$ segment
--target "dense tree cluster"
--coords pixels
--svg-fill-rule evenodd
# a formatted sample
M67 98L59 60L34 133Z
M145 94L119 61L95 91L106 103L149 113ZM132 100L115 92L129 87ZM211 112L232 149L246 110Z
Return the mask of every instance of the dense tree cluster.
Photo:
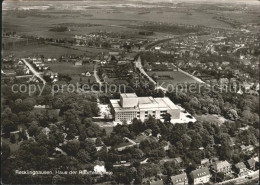
M259 120L259 106L258 97L250 95L245 94L239 95L235 93L227 92L223 93L219 92L212 92L208 93L206 89L201 87L201 88L196 90L201 93L195 93L189 92L184 89L177 92L167 94L171 100L177 104L181 104L189 113L201 115L202 114L214 114L221 115L230 120L241 120L252 125L257 125Z

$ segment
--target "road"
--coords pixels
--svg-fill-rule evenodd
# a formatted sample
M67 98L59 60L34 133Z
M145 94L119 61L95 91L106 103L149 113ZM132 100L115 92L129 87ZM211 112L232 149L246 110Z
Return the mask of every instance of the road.
M241 184L248 183L254 180L259 179L259 170L255 171L252 172L248 174L250 175L246 175L249 176L253 177L250 179L246 178L246 176L244 176L233 179L228 180L220 183L218 183L218 185L222 184L231 183L229 182L234 182L236 184Z
M148 78L150 82L152 82L155 86L156 84L156 82L147 74L143 68L141 61L141 57L139 56L137 60L136 62L135 60L135 67L139 69L142 74Z
M43 84L46 84L46 81L41 77L39 72L37 72L31 64L24 59L21 59L33 74L43 82Z
M102 86L102 82L101 82L99 77L97 73L97 62L95 62L93 74L95 78L97 83L99 83L100 87Z

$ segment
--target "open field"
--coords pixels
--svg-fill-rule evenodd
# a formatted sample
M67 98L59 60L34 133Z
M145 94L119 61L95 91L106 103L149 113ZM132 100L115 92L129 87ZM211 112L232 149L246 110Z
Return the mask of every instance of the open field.
M77 74L81 74L83 72L88 72L86 71L92 72L94 68L94 65L92 64L84 64L81 66L75 66L74 63L70 62L58 62L54 63L48 63L48 65L53 72L61 73L73 75Z
M14 31L20 34L33 35L40 35L41 37L58 38L71 38L76 34L86 34L103 30L110 32L118 32L123 33L128 31L131 32L138 32L138 29L132 29L128 26L144 25L142 24L147 21L151 22L190 25L201 25L209 27L218 28L232 29L232 26L224 22L214 19L213 17L219 14L223 14L223 16L236 20L242 23L246 23L250 22L255 23L260 23L259 19L257 18L260 13L256 11L244 12L244 16L236 16L242 13L239 11L230 11L220 10L216 7L208 10L195 4L192 4L178 7L172 4L166 5L166 4L159 7L152 4L144 8L142 5L133 6L130 4L127 6L122 6L117 1L101 2L104 3L101 7L99 2L92 1L80 2L66 1L67 6L57 1L53 1L54 4L60 4L60 9L41 9L40 6L47 5L43 2L16 2L18 3L6 2L3 5L3 31ZM12 8L13 11L16 7L30 6L28 5L32 4L39 7L37 14L28 12L23 16L17 16L17 13L9 12ZM62 24L66 24L70 25L72 23L80 25L78 26L69 25L70 31L62 32L52 32L48 30L56 25ZM83 26L87 24L92 25L93 26ZM191 14L186 13L190 10ZM143 14L140 12L147 12ZM190 8L194 9L191 11Z
M197 83L197 81L183 73L178 71L151 71L146 73L152 77L155 73L155 75L160 77L154 80L160 84L164 83L163 84L162 87L166 87L170 84L174 86L175 85L182 83Z
M54 57L58 58L63 55L71 55L69 54L81 55L87 52L83 51L77 50L75 50L68 48L61 47L57 46L41 44L34 43L36 44L31 44L21 47L19 47L3 51L3 56L6 56L11 54L15 54L15 56L20 57L28 57L34 55L43 55L46 57Z

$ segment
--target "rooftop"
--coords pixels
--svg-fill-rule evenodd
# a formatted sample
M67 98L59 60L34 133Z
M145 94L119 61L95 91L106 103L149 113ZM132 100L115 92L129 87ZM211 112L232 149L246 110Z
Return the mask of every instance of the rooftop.
M217 161L219 162L215 162L213 165L214 168L216 169L220 169L224 167L231 166L229 162L227 161Z
M119 95L123 98L135 98L136 97L137 99L137 95L134 93L122 93Z
M235 164L235 167L238 169L242 169L246 168L245 164L242 162Z
M187 174L185 173L183 173L178 175L172 176L171 175L171 179L173 183L174 184L186 181L188 181Z
M111 99L110 101L113 107L116 112L119 111L128 110L130 111L138 109L178 109L178 107L167 97L160 98L146 97L136 97L138 96L134 93L125 93L120 95L122 100L116 99ZM122 106L123 103L123 108Z
M191 174L192 174L194 178L202 177L203 176L210 175L209 169L207 167L198 169L192 171Z

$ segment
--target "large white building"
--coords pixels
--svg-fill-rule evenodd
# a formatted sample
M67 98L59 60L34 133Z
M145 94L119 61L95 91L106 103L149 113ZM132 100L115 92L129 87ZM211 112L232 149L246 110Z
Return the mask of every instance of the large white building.
M125 93L120 95L120 99L112 99L110 100L111 106L111 111L113 115L116 122L128 121L132 121L132 119L136 118L141 120L142 121L143 121L148 118L149 114L150 115L156 119L162 119L164 114L168 113L171 115L171 119L179 119L180 117L180 110L169 98L165 97L161 98L145 97L139 97L134 93Z

